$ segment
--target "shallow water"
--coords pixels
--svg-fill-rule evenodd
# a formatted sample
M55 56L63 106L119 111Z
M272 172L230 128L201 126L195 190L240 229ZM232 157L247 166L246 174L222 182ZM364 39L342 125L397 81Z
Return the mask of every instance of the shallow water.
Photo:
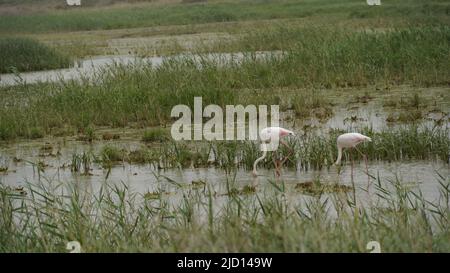
M73 174L70 169L71 155L76 152L90 151L97 155L105 143L87 144L82 142L72 141L53 143L53 149L44 155L37 142L18 143L0 147L1 160L0 165L8 167L8 171L0 173L0 183L13 187L24 186L27 182L34 183L41 181L76 185L89 191L96 192L104 185L123 184L127 185L132 191L144 194L148 192L161 191L175 194L179 193L178 188L165 177L187 187L194 181L205 181L218 195L226 193L227 183L232 187L241 188L247 185L259 186L257 191L272 187L270 181L276 182L273 170L259 169L260 176L254 178L249 170L239 169L228 175L223 169L213 168L193 168L162 170L157 170L149 165L132 165L125 162L113 166L109 174L107 169L103 169L99 164L92 163L92 169L89 175ZM428 201L435 201L439 196L438 173L444 177L449 177L450 172L449 165L439 161L407 161L403 162L369 162L368 168L370 174L374 177L379 177L383 182L399 180L404 186L414 190L420 190ZM293 169L284 169L280 181L284 181L288 189L294 191L294 195L298 196L293 189L297 183L315 181L318 177L322 183L339 183L351 186L351 165L343 165L339 175L336 167L319 171L300 171ZM359 196L367 200L367 193L368 177L365 173L365 166L362 161L354 165L354 182ZM143 145L137 141L125 140L114 141L114 145L131 151ZM43 173L39 173L34 163L43 160L47 165ZM369 192L373 192L376 181L371 178ZM14 158L22 160L17 162Z
M0 74L0 86L11 86L25 83L30 84L44 82L51 82L86 79L93 79L96 73L113 65L119 65L144 64L156 67L161 66L164 62L188 58L200 65L202 61L213 61L220 65L226 65L230 63L234 63L238 64L248 58L263 59L273 57L278 57L282 55L282 51L263 51L259 52L246 53L242 52L234 53L211 53L199 55L189 54L182 54L170 56L159 56L142 58L135 56L130 56L126 55L120 56L100 56L76 61L73 68L20 73L18 74Z

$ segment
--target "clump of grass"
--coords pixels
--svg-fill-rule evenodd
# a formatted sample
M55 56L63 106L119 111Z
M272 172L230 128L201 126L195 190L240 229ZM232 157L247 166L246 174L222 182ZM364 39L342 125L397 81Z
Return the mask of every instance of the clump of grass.
M143 148L142 149L138 149L133 151L130 151L127 156L127 160L133 163L136 163L141 164L146 163L155 164L159 162L159 155L156 150L155 150Z
M418 109L421 104L422 101L418 93L415 93L412 98L410 103L411 107L416 108Z
M81 154L74 153L72 156L72 160L70 164L70 168L72 172L77 173L81 173L81 171L84 175L88 175L90 174L91 166L93 160L93 156L90 153L84 152ZM83 173L82 171L83 168Z
M46 143L41 147L40 147L39 151L42 152L47 153L45 152L51 153L53 150L53 145L49 144L51 143Z
M361 103L365 104L369 102L369 101L373 99L373 98L368 91L366 91L365 90L364 95L360 96L358 95L354 96L354 99L350 102L353 103Z
M164 154L168 152L170 153L170 156L168 157L169 161L165 160L165 163L169 163L172 166L191 167L194 159L194 153L186 143L180 143L172 142L172 146L166 147L162 150L161 154L164 158Z
M233 196L245 195L254 194L257 192L257 188L254 186L249 185L245 185L243 188L239 189L240 188L233 187L229 188L225 194L222 195Z
M81 169L81 156L75 153L72 155L72 159L70 164L70 168L72 172L79 172Z
M111 162L109 163L123 161L124 159L124 152L118 148L114 146L109 145L105 145L101 150L100 155L101 161L106 163Z
M71 63L70 58L59 52L33 39L20 37L4 37L0 39L0 73L12 73L16 71L20 72L29 71L34 71L48 69L52 69L68 67Z
M93 126L88 126L82 130L83 132L83 134L77 137L77 140L81 141L92 142L96 139L97 139L95 132L95 130Z
M209 167L212 163L210 160L210 155L212 151L212 145L202 145L198 147L197 146L195 152L193 152L193 156L192 161L193 161L193 165L195 168L202 167Z
M40 173L43 173L45 170L49 165L43 160L39 159L37 162L33 163L32 163L34 168L35 167L40 177Z
M45 133L44 132L41 128L37 127L32 127L34 128L30 128L29 137L30 139L34 139L43 138Z
M379 132L375 132L368 128L362 129L362 133L371 137L373 141L357 147L367 156L369 160L382 160L391 161L419 159L439 159L447 163L447 158L450 151L450 140L448 137L448 129L444 127L436 127L432 129L425 126L409 125L393 129L386 129ZM299 160L302 169L318 169L331 166L337 157L336 136L343 132L338 131L334 131L328 136L311 136L301 139L298 148ZM354 159L362 160L361 155L355 151L349 150L344 153L351 153Z
M153 128L151 129L147 129L144 133L142 139L143 142L163 142L169 140L169 136L168 131L162 128Z
M229 171L238 166L238 164L240 157L240 148L242 147L241 142L233 141L229 142L217 142L213 145L212 150L214 157L214 163L219 166Z
M86 140L89 142L91 142L96 138L95 133L95 129L92 127L90 126L86 128L85 132Z
M332 116L332 111L330 103L324 93L320 91L312 91L308 92L298 92L292 97L291 101L293 109L297 117L302 118L306 118L314 116L321 120L327 119Z
M26 196L28 194L24 188L25 187L19 186L17 187L3 186L3 191L8 193L9 195L14 196Z
M396 114L394 113L390 113L386 119L387 122L394 122L409 123L413 123L419 120L423 119L423 114L421 110L417 109L406 112L401 112Z
M143 197L146 199L160 199L161 197L161 192L158 192L154 191L156 192L149 192L145 193Z
M206 186L206 182L202 180L193 180L191 183L192 187L195 188L204 188Z
M241 193L244 194L252 194L256 193L257 189L256 186L246 185L241 189Z
M102 135L102 139L105 140L115 140L120 139L120 135L119 134L115 134L107 132L103 134Z
M402 127L396 130L387 130L372 134L376 140L369 145L365 146L365 151L369 153L369 158L375 159L392 160L425 159L429 159L438 158L447 163L447 161L450 150L450 142L448 129L444 127L437 127L432 129L424 126L411 125Z
M392 107L392 108L397 106L398 104L397 100L396 100L391 97L388 98L383 100L383 106L386 107Z
M418 109L426 104L426 100L417 93L415 93L408 97L393 98L391 97L383 101L383 106L386 107L390 107L394 108L395 107L399 107L406 110L411 110L411 108Z
M349 192L353 190L353 188L349 186L336 183L320 183L320 181L315 181L311 182L307 182L299 183L295 185L295 189L300 192L309 195L319 195L319 196L325 193L344 192Z

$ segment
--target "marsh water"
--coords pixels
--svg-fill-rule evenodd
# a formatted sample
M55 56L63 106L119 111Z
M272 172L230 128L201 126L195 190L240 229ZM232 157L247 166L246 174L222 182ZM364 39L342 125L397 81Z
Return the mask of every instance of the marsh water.
M94 78L97 73L114 65L137 65L141 64L150 65L155 68L162 65L164 62L168 62L176 60L182 60L187 58L199 65L204 61L212 61L218 65L225 65L231 63L237 64L248 58L257 59L272 58L281 56L284 53L280 51L263 51L259 52L218 53L210 53L198 55L194 54L183 54L168 56L141 57L128 55L104 56L98 56L87 59L83 59L75 61L73 67L64 69L59 69L42 71L18 73L0 74L0 86L11 86L25 83L30 84L44 82L51 82L86 79L90 80Z
M134 192L144 194L150 192L162 192L169 198L180 193L178 189L180 185L188 187L197 182L208 184L218 196L227 193L227 187L242 188L247 185L256 186L258 190L272 188L272 182L278 183L282 180L294 196L299 196L293 188L299 183L310 182L320 179L321 183L338 183L352 187L351 167L349 163L343 166L340 171L334 166L328 169L303 171L298 168L284 168L281 179L276 179L273 170L260 168L258 177L254 178L250 170L241 168L228 172L221 168L176 168L164 170L155 168L148 164L131 164L127 162L118 162L110 168L103 168L101 164L92 163L90 172L86 175L72 172L70 166L72 155L76 153L89 152L93 154L99 154L102 147L108 142L127 151L132 151L140 148L145 145L131 135L114 141L97 141L92 144L71 139L48 139L29 141L20 141L0 146L0 165L8 170L0 173L0 183L15 188L20 188L29 183L34 184L42 182L56 184L61 183L78 187L88 192L97 192L103 185L126 185ZM426 200L432 201L438 199L440 186L438 182L439 176L450 177L450 164L437 160L423 161L399 161L395 162L371 161L368 165L368 170L370 175L385 182L392 182L399 181L406 188L413 190L421 191ZM369 192L373 193L376 183L376 179L370 179L370 184L367 176L364 162L355 162L353 178L357 194L364 199L369 198L366 191L369 184ZM38 162L43 162L45 167L38 171ZM42 150L46 146L51 148Z

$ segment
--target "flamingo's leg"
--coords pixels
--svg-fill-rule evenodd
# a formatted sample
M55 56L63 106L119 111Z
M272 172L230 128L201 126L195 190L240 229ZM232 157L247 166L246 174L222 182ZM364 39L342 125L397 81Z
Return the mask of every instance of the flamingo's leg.
M281 164L279 160L277 160L276 175L278 178L281 176Z
M368 183L367 188L369 191L370 182L370 178L368 168L368 163L367 156L363 153L356 147L355 148L362 156L364 160L365 164L366 173L368 178Z
M352 156L351 151L348 153L350 158L351 164L351 180L353 184L354 179L353 176L353 166L354 168L353 164L353 160Z
M278 177L280 176L278 164L278 161L276 157L276 151L273 151L272 158L273 164L274 162L275 172L275 176Z
M351 162L351 181L353 189L353 201L356 206L356 189L354 180L353 175L353 167L354 169L353 163L354 165L352 156L351 151L349 151L349 155Z
M280 139L280 143L285 146L289 149L289 151L288 155L287 155L281 160L280 165L280 173L281 171L282 165L288 160L290 155L293 154L294 150L290 147L289 146L285 141L281 140Z

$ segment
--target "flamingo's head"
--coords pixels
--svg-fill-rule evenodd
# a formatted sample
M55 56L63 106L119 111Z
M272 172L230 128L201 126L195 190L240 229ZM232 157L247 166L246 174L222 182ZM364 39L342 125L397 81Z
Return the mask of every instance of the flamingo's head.
M280 137L289 136L295 136L295 133L294 132L289 130L283 129L282 131L281 129L280 136Z

